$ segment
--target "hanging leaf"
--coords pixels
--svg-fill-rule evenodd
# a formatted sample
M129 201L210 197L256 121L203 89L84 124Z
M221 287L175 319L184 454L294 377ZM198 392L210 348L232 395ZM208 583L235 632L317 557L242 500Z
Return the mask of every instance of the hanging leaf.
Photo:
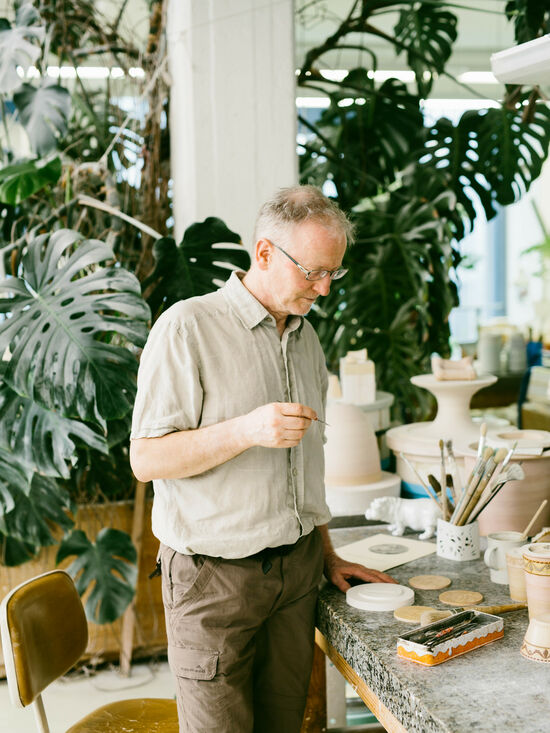
M0 169L0 202L12 205L17 205L47 185L53 185L60 179L62 168L60 158L56 157L49 161L40 159L34 160L24 160Z
M21 80L16 67L21 67L25 73L37 60L41 53L40 45L43 41L45 36L45 28L32 25L37 19L36 12L32 12L27 4L19 9L16 16L16 25L12 27L10 23L4 18L0 18L0 94L8 94L21 85Z
M185 232L181 245L176 245L175 240L169 237L160 238L155 244L153 252L156 262L154 271L143 283L144 290L150 292L147 299L155 318L164 310L179 300L210 292L227 280L232 269L247 269L250 264L250 256L241 244L239 235L229 230L222 220L210 216L204 222L191 225ZM225 243L232 243L239 246L226 246Z
M526 99L513 109L502 107L489 109L481 116L477 130L479 159L481 164L481 171L494 193L496 201L503 206L516 202L530 187L532 182L540 175L543 164L547 157L550 140L550 109L545 101L539 101L528 109L531 117L528 123L523 120L526 109Z
M9 315L0 325L0 350L3 354L9 347L11 355L4 378L14 391L65 417L77 418L104 428L107 419L121 418L131 410L135 394L137 361L129 345L143 346L146 338L149 309L141 298L139 281L122 267L101 264L113 258L112 249L98 240L85 240L76 232L67 229L36 237L28 244L28 250L22 259L20 276L0 281L0 311Z
M63 540L59 548L56 558L57 565L64 559L74 555L78 558L66 569L73 578L79 594L83 595L91 585L91 591L85 603L86 614L88 619L100 624L110 623L122 615L134 596L137 579L137 554L130 537L127 533L111 528L104 528L97 535L94 545L81 530L76 530Z
M23 487L11 486L16 507L0 518L0 549L2 553L2 561L7 565L18 565L34 557L42 547L57 544L56 529L65 531L71 528L74 524L69 514L74 509L69 496L64 488L51 478L34 474L28 492Z
M0 532L5 528L4 519L5 515L12 511L15 506L15 495L20 492L27 493L30 491L31 480L33 472L31 467L20 460L18 456L0 445Z
M427 95L431 89L433 81L432 76L433 72L441 73L452 52L452 47L457 37L457 17L440 5L425 3L412 3L401 10L398 22L395 27L396 40L406 48L408 66L415 72L419 95L423 97ZM403 49L400 45L396 50L398 56ZM428 79L423 78L427 72Z
M409 93L404 83L390 77L378 88L365 69L353 69L342 82L344 89L331 95L331 105L323 113L315 129L318 134L311 137L304 146L305 152L300 158L302 180L322 186L327 179L332 180L337 190L340 207L349 209L365 196L376 195L381 184L393 183L396 173L407 161L412 153L420 144L419 132L422 128L422 116L419 106L419 98ZM350 89L354 90L354 96L350 96Z
M68 462L75 452L75 443L87 445L96 450L107 454L108 450L105 438L80 421L64 418L57 412L45 409L31 399L18 395L4 382L0 382L0 444L18 456L23 462L34 466L37 472L51 476L70 477Z
M14 94L13 99L19 113L19 117L27 132L31 146L38 155L42 156L57 148L57 140L66 133L68 121L71 109L71 101L69 92L61 86L47 80L38 88L26 83L21 86L20 90Z

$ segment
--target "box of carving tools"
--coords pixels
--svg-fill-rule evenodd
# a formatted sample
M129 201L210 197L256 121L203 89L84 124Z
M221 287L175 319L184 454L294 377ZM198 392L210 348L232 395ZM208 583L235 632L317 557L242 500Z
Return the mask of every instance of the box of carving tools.
M401 657L428 666L434 666L503 637L503 621L501 617L474 610L467 610L446 618L405 633L400 636L397 641L397 654Z

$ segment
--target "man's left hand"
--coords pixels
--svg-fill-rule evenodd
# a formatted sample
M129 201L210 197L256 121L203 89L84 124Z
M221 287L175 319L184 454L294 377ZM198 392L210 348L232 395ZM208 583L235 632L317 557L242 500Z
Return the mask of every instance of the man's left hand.
M390 583L397 583L397 581L387 574L373 569L370 569L360 564L349 562L339 557L336 553L333 552L326 556L325 555L324 570L325 577L343 592L347 591L351 586L347 580L351 578L357 578L365 582Z

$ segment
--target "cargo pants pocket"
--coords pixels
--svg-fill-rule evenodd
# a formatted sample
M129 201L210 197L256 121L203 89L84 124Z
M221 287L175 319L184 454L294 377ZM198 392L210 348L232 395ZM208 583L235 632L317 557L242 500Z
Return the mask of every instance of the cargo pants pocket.
M187 647L178 647L168 646L168 659L171 670L176 677L181 677L186 679L203 680L211 680L215 677L218 665L219 651L210 649L202 649Z

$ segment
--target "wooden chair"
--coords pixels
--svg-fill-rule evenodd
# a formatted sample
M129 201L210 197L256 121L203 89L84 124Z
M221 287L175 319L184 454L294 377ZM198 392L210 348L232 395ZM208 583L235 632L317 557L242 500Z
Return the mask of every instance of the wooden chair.
M41 694L46 687L74 666L87 648L88 628L82 603L72 579L64 570L53 570L26 581L15 588L4 598L0 606L0 626L6 674L11 701L17 707L33 706L37 730L41 733L50 733ZM69 728L66 733L123 733L178 733L177 709L175 699L139 698L119 701L100 707Z

